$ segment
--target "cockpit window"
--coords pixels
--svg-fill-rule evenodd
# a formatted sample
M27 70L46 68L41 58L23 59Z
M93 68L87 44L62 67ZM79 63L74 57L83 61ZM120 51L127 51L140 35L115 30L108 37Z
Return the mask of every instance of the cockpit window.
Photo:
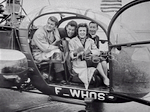
M121 12L119 16L115 16L117 17L114 21L110 30L109 38L112 45L110 45L111 51L111 56L112 58L110 60L112 69L110 70L112 78L112 87L114 92L117 92L129 95L134 97L138 97L146 94L150 92L150 81L149 83L150 78L149 76L150 72L149 67L150 69L150 18L149 20L150 14L149 12L150 8L150 3L148 2L144 2L139 4L138 4L131 7Z
M109 15L102 13L99 11L92 11L88 9L87 10L83 9L76 8L60 7L44 6L46 7L44 7L34 10L25 17L20 26L20 28L27 29L32 20L37 17L43 14L50 13L57 13L61 14L61 18L72 16L77 16L73 13L84 15L93 19L94 20L98 20L96 21L103 22L106 26L106 27L108 26L111 19L111 17ZM66 13L61 13L63 12L68 12Z
M150 13L148 13L148 10L150 10L150 6L149 8L150 3L148 1L146 5L146 3L142 3L132 7L128 9L121 14L119 16L115 21L111 29L110 38L111 43L114 44L122 44L130 42L147 41L149 40L150 30L150 20L149 22Z
M45 25L46 25L47 21L50 16L54 16L55 17L59 20L61 19L60 14L51 14L49 15L45 15L40 17L34 21L33 26L36 26L34 27L39 28Z
M76 21L78 25L79 24L82 23L86 23L88 28L90 22L92 21L98 24L98 29L95 35L94 36L98 35L97 37L99 38L98 43L101 51L108 51L108 42L105 30L106 26L107 26L105 22L107 21L101 21L89 18L89 17L84 16L77 13L59 12L53 12L51 13L47 13L37 17L37 18L34 19L30 25L29 30L29 34L31 35L28 37L32 40L34 38L32 38L34 34L34 29L38 29L46 25L47 19L51 16L55 16L58 20L59 22L58 29L60 28L64 28L65 30L65 27L69 21ZM49 76L51 76L50 72L55 71L51 69L50 70L49 64L46 63L48 66L44 65L44 67L47 67L47 71L43 71L42 67L43 67L41 63L37 63L37 66L43 76L43 72L45 74L49 74ZM71 74L67 72L69 68L66 67L65 74L67 81L71 82L76 81L77 84L81 83L83 81L79 81L79 76L77 79L73 78L73 80L70 80ZM65 56L66 52L65 52L63 52L67 49L63 49L62 51ZM65 61L69 60L71 63L72 61L67 58L65 58ZM31 45L31 53L33 50L33 45ZM67 53L69 53L68 56L70 56L70 52L69 50ZM95 18L96 18L96 16L94 13L95 16L91 16ZM86 14L90 15L89 14L88 11ZM62 44L64 40L62 38ZM40 13L42 14L43 9ZM93 38L94 42L96 41ZM99 52L99 49L96 50ZM32 32L33 30L33 34L31 34ZM53 59L53 55L52 58L50 59ZM69 48L70 47L66 48L69 49ZM54 65L54 64L55 63L51 64ZM88 31L87 33L89 33ZM77 80L78 78L78 82Z

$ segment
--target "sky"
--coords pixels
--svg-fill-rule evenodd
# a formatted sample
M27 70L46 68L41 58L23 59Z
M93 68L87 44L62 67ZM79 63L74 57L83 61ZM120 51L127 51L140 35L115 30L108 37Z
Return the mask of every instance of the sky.
M45 5L60 6L75 7L85 8L89 9L90 7L90 9L99 10L99 8L101 0L24 0L24 3L23 3L27 13L31 12L30 11L39 7L45 6Z

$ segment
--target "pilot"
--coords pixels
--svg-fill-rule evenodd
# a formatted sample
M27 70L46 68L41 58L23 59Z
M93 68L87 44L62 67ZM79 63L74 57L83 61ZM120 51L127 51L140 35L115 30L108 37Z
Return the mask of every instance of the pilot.
M59 53L61 52L56 44L60 40L60 36L57 28L58 23L58 19L56 17L52 16L50 16L47 21L47 24L42 27L41 27L34 33L33 38L31 44L32 46L33 56L36 62L37 61L39 63L44 60L47 61L48 61L50 57L52 57L54 53ZM54 67L56 74L56 76L62 75L63 79L64 77L64 73L63 73L64 71L63 64L59 63L54 63Z
M99 37L100 36L96 35L96 33L98 29L98 24L94 22L91 21L89 24L89 32L90 36L94 41L98 49L100 49L100 45L99 43L100 39L99 41ZM107 63L105 58L103 57L101 57L101 61L103 69L106 75L107 75Z
M62 42L65 55L68 51L69 54L69 49L68 44L69 40L76 36L77 22L73 20L72 20L70 21L69 21L65 27L66 28L60 28L58 29L60 34L61 39L62 37ZM71 62L70 57L71 56L67 55L66 60L67 67L68 69L68 73L71 75L73 75L72 70L72 66Z
M73 69L78 75L78 76L80 79L84 84L86 89L88 88L90 82L92 77L93 77L94 71L97 69L101 75L102 78L105 85L108 86L109 86L109 80L104 72L102 68L102 66L100 62L96 63L93 62L93 65L88 65L88 63L87 63L85 58L85 61L82 57L85 55L99 55L100 53L98 49L93 40L94 39L89 38L88 27L86 23L81 23L78 25L77 32L77 36L71 39L69 42L70 57L71 57L73 61L72 60L73 65Z

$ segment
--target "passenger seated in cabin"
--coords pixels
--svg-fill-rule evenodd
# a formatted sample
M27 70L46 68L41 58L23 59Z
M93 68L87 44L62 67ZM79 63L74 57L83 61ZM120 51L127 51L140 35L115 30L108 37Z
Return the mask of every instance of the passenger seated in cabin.
M74 37L76 36L77 22L73 20L71 21L69 21L65 27L66 28L59 28L58 31L59 29L60 36L63 40L67 40L68 41Z
M87 89L91 80L96 69L99 71L101 78L102 76L103 81L106 86L109 86L109 80L104 72L102 68L102 66L100 62L96 63L90 63L93 65L90 65L85 61L89 59L88 58L87 56L90 56L99 55L100 53L98 49L93 40L94 39L89 38L88 27L86 23L80 23L77 28L77 36L71 39L69 42L70 57L71 57L73 61L72 62L73 69L78 75L78 76L80 79L84 84L86 89ZM85 58L81 58L84 56L85 56Z
M68 71L67 72L71 75L73 75L72 70L72 66L70 57L69 52L68 42L71 41L69 40L76 36L77 22L72 20L73 21L69 21L65 27L66 28L60 28L58 29L60 34L61 39L62 37L62 41L64 52L64 54L68 53L67 57L64 58L68 59L66 61L67 66L68 70L67 68Z
M94 22L91 21L89 24L89 32L90 36L94 41L98 49L100 50L100 46L99 42L100 40L98 35L96 35L96 33L98 29L98 24ZM101 63L106 76L107 76L107 65L106 58L102 57L101 58Z
M48 19L47 24L37 30L36 31L33 36L31 43L32 47L32 50L33 56L36 62L39 63L43 61L48 61L53 54L57 53L61 53L61 52L57 45L57 42L60 41L60 37L57 27L58 23L58 19L56 17L52 16L51 15ZM59 63L54 63L54 67L56 74L56 76L62 75L63 79L64 77L64 73L63 73L64 71L63 64Z

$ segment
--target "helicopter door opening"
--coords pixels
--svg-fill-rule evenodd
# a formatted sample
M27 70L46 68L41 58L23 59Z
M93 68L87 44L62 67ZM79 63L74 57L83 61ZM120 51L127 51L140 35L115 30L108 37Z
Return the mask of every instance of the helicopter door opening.
M55 60L54 54L49 61L42 61L41 63L35 62L37 66L37 67L41 73L42 76L48 84L64 85L68 86L75 87L85 88L83 83L76 73L72 74L73 71L69 71L68 66L67 59L68 61L69 51L68 53L64 53L64 49L65 50L64 48L61 53L62 58L61 61ZM103 27L97 22L87 17L76 15L77 14L67 13L63 12L62 14L60 13L55 13L43 15L35 19L31 25L30 26L29 32L29 36L31 52L33 52L33 47L31 44L33 36L36 30L46 24L48 17L53 16L57 17L57 18L59 21L58 30L60 34L61 41L63 41L59 44L62 44L64 39L61 36L61 29L64 29L68 22L72 21L72 20L77 22L77 24L82 23L86 23L88 26L91 21L92 21L96 22L98 25L98 29L96 34L99 35L99 46L101 46L99 49L103 55L103 57L107 58L108 48L108 40L106 34ZM106 91L108 91L108 89L103 83L102 78L95 74L98 74L98 71L95 71L92 79L91 79L89 88L100 90L99 86L100 87L102 87L102 89L106 88ZM60 63L63 64L64 68L64 73L65 71L64 77L56 75L54 68L54 64L56 63ZM109 70L109 64L107 59L105 59L106 63L106 67L108 67L106 72L110 71ZM62 78L66 79L65 80L65 83L61 83ZM97 57L97 61L99 61L101 57ZM56 76L58 80L56 81L55 79L55 81L52 79L56 78ZM72 64L72 60L70 60L70 64ZM96 62L96 58L92 58L95 59ZM38 22L41 21L43 22ZM46 21L43 21L44 20Z
M111 92L112 92L138 98L144 97L145 95L149 94L150 90L150 37L150 12L149 14L150 6L150 0L144 1L139 0L141 1L135 1L128 4L121 8L115 15L110 23L107 34L108 34L108 38L111 44L109 45L110 55L110 59L111 87Z

